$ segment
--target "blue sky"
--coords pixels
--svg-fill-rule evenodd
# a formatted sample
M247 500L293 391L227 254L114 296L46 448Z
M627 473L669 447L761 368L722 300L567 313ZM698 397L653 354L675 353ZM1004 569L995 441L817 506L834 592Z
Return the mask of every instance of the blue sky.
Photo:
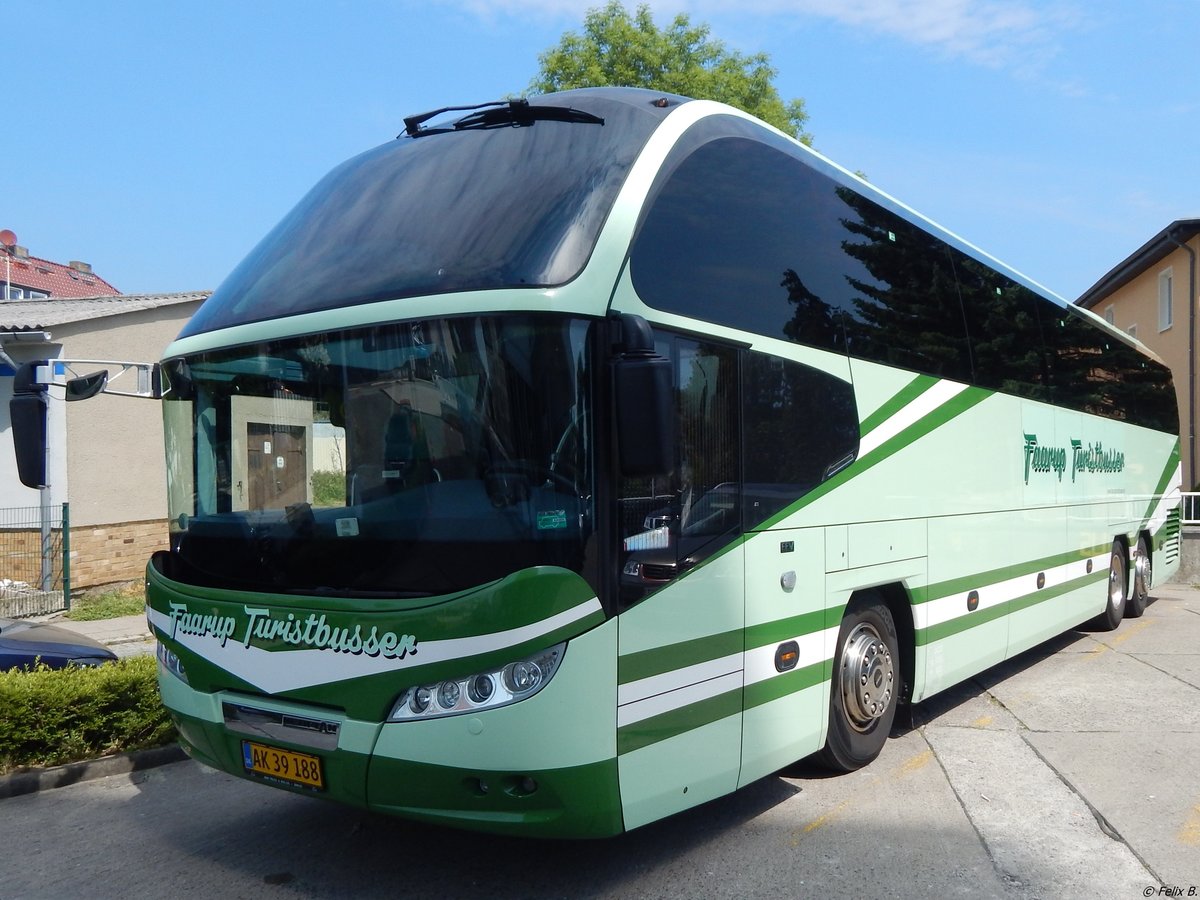
M537 56L579 26L590 3L571 0L212 0L184 5L156 0L9 0L2 6L6 27L3 101L11 127L0 170L0 228L11 228L31 254L60 261L81 259L125 293L212 289L314 182L341 160L395 137L405 116L443 105L480 102L523 91L537 69ZM1173 220L1200 216L1200 82L1194 67L1200 25L1200 0L1037 2L1033 0L760 0L667 2L651 4L661 25L685 10L733 49L771 55L781 96L806 99L816 148L849 169L865 171L877 186L1070 300Z

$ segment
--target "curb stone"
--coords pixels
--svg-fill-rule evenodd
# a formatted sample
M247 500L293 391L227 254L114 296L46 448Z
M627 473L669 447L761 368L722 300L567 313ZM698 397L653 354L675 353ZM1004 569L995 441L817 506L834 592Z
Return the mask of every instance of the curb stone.
M189 758L178 743L165 746L72 763L54 767L23 770L0 777L0 800L115 775L126 774L181 761Z

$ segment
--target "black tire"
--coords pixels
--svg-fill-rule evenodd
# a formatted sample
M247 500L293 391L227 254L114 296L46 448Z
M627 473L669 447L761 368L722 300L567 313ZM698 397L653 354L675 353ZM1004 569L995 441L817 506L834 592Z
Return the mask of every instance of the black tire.
M1127 618L1137 618L1143 615L1149 603L1149 592L1153 582L1152 563L1150 544L1145 535L1140 535L1138 540L1133 560L1132 583L1124 614Z
M851 603L841 623L833 666L827 743L817 756L824 765L837 771L852 771L867 765L879 755L890 732L902 691L899 645L896 628L890 611L877 595L869 594Z
M1111 631L1116 629L1124 616L1128 598L1128 572L1127 553L1124 545L1119 539L1113 542L1110 554L1109 574L1107 581L1107 600L1104 611L1090 623L1096 630Z

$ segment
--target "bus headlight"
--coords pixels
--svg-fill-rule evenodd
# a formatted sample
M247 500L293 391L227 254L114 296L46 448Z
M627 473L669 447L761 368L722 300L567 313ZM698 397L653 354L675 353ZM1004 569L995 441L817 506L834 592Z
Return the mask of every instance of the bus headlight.
M405 690L397 700L388 718L390 722L416 721L474 712L509 705L534 695L548 683L560 665L566 646L565 642L499 668L433 683L416 685Z
M186 684L189 683L184 667L178 656L161 641L157 641L156 653L160 669L170 673Z

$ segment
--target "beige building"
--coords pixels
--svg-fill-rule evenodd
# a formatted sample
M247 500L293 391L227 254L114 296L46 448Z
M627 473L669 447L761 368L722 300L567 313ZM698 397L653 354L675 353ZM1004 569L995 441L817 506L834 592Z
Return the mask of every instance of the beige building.
M1131 334L1162 358L1172 370L1179 407L1184 488L1189 491L1196 486L1200 453L1197 443L1197 419L1200 414L1200 400L1197 396L1197 285L1200 248L1200 218L1174 221L1110 271L1076 301L1117 327Z
M141 578L148 555L167 545L165 473L161 403L103 394L85 403L65 403L62 388L51 388L48 421L48 506L69 502L72 589ZM16 472L8 405L13 385L13 364L33 360L121 360L155 362L204 300L208 293L173 294L0 302L0 348L5 354L0 379L0 507L39 507L39 492L20 485ZM84 367L79 375L98 367Z

